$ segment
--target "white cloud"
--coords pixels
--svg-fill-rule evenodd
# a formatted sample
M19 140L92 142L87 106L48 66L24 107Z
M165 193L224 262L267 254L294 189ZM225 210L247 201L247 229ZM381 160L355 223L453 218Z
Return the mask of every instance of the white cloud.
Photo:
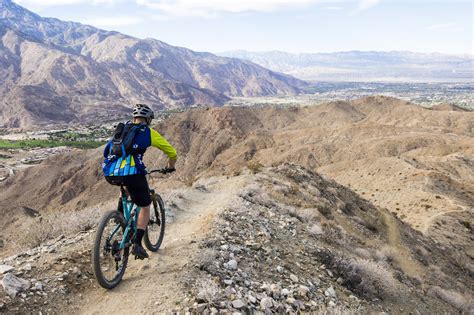
M375 6L379 4L380 2L380 0L360 0L359 2L358 9L359 11L363 11Z
M133 25L140 24L144 19L138 16L133 16L121 15L123 16L103 17L94 17L80 20L81 23L91 25L97 27L116 27Z
M324 8L327 10L338 11L339 11L343 9L342 7L338 6L328 6Z
M427 30L432 31L462 31L463 29L456 24L458 23L453 22L449 22L447 23L443 23L431 25L426 27Z
M251 11L264 12L269 12L277 9L291 7L303 7L311 4L325 2L340 2L336 0L332 1L310 0L136 0L136 3L151 9L155 9L160 11L164 14L172 16L196 16L213 17L220 13L239 13Z

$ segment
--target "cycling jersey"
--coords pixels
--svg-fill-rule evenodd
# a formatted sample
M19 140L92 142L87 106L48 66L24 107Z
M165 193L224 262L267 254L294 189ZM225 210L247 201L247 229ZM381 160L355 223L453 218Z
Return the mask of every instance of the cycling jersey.
M141 128L136 132L133 143L132 152L129 156L119 157L110 154L110 150L112 145L111 139L107 144L104 150L104 161L102 165L103 171L105 176L125 176L141 174L146 174L146 168L143 162L143 156L148 147L152 146L161 150L172 160L177 160L177 155L176 151L157 131L147 126L145 128Z

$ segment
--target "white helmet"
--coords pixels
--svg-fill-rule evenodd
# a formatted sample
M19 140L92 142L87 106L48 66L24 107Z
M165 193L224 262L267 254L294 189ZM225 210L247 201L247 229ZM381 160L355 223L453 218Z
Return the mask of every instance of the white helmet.
M148 106L144 104L136 104L133 109L133 116L134 118L138 117L142 117L148 119L154 119L154 113L152 109Z

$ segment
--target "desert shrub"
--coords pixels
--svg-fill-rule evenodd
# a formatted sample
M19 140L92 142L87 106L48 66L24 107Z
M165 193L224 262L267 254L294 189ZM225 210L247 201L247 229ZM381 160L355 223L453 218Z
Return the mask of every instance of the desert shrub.
M335 225L330 222L326 223L328 224L322 224L324 228L324 232L322 236L322 239L326 241L326 242L330 244L334 244L342 246L344 246L348 244L348 239L347 234L343 227L339 225Z
M460 223L461 224L468 229L471 229L471 225L469 221L461 220Z
M213 304L217 303L220 299L221 298L221 294L219 286L215 282L210 279L203 279L200 283L198 288L198 292L197 296L198 300L212 304Z
M320 217L318 213L318 210L314 208L305 208L298 211L300 217L307 222L311 222L314 221L319 220Z
M260 163L258 161L252 160L247 163L247 168L254 174L260 173L262 169L264 166Z
M61 235L69 235L92 229L97 223L102 213L97 209L83 209L85 210L73 212L58 212L45 214L26 223L25 225L17 236L18 245L22 247L34 247L49 240L57 237Z
M385 300L395 300L400 294L400 284L394 277L391 271L387 269L384 265L368 259L363 258L349 259L340 258L333 261L333 263L335 268L344 280L344 285L348 288L364 298L379 298Z
M204 248L196 259L196 264L200 266L198 267L202 270L206 270L214 263L215 263L217 255L217 251L213 248ZM217 244L210 244L212 247L212 245L216 245L217 247Z
M395 249L387 245L385 245L380 249L376 250L374 254L374 258L381 262L386 262L390 263L391 262L396 261L397 256L398 254Z
M362 248L356 248L353 250L354 254L358 255L360 257L365 258L367 259L372 257L372 256L369 250Z
M301 222L305 222L305 220L300 214L295 207L290 206L286 206L284 207L285 211L284 212L291 217L293 217L297 219Z
M320 225L316 224L312 224L307 230L310 235L314 237L318 237L322 235L324 233L322 227Z
M455 291L451 290L447 290L437 286L433 286L429 291L430 295L438 298L457 309L463 312L470 314L471 311L474 311L474 304L469 302L463 295Z
M333 219L333 217L332 210L330 205L323 203L321 203L317 205L317 207L318 211L327 219Z
M298 194L300 190L299 191L299 186L295 184L291 184L291 185L289 189L289 193L293 195L294 195Z

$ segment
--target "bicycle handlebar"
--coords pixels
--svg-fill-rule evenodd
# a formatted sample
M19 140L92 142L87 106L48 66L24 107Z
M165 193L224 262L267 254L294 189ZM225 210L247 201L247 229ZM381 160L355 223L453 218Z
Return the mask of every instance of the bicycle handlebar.
M157 173L166 174L171 173L175 171L175 168L166 168L168 167L159 169L152 170L147 172L147 175L149 175L153 173Z

